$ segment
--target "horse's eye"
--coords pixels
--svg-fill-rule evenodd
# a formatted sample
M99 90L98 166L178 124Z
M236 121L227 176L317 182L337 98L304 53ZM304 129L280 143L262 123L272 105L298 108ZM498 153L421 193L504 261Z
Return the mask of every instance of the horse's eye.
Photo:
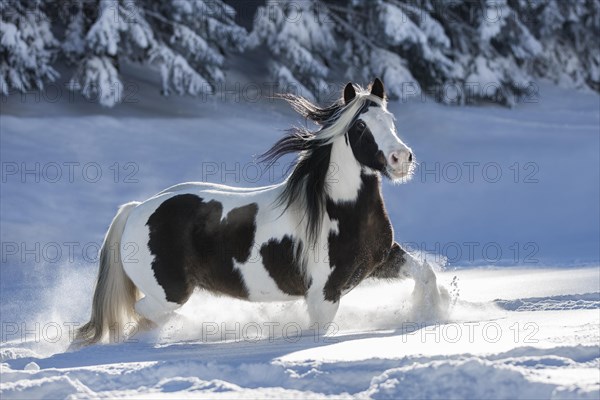
M366 127L366 125L364 121L360 120L358 121L357 122L356 127L361 130L364 130Z

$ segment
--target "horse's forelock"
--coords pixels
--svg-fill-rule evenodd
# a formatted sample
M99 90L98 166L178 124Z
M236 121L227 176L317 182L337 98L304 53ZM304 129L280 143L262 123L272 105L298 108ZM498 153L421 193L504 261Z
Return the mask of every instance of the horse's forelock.
M277 95L277 97L282 99L289 103L295 111L305 118L317 124L322 126L333 121L338 113L339 114L345 105L342 99L338 100L326 107L320 107L304 97L295 95L290 93Z
M355 108L357 112L361 107L355 107L357 104L362 106L366 102L370 100L377 104L385 107L386 102L385 100L371 94L369 90L355 85L356 95L353 100L346 104L344 100L343 96L328 106L324 107L320 107L304 97L289 93L279 94L276 97L284 100L290 104L295 111L305 118L321 126L328 126L334 124L346 111Z

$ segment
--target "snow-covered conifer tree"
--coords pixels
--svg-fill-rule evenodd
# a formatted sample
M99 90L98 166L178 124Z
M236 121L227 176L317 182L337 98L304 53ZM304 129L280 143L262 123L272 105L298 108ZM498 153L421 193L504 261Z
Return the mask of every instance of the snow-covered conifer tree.
M449 57L450 41L439 23L417 7L397 2L383 1L367 1L360 0L352 2L347 8L330 5L334 20L340 21L342 38L345 42L342 59L352 61L345 69L346 76L353 80L368 82L375 76L381 77L385 82L388 95L393 99L408 94L419 94L421 86L427 87L439 84L458 75L461 69Z
M547 78L566 86L588 87L598 91L600 79L600 53L597 39L600 34L600 6L598 2L585 0L569 2L550 0L485 0L481 1L461 0L446 2L435 0L354 0L344 7L332 0L325 3L338 24L338 31L344 40L342 60L352 60L346 68L347 77L367 81L373 76L382 76L392 97L419 93L414 84L440 101L454 103L489 101L511 105L523 95L530 94L532 81L537 78Z
M510 4L517 12L534 37L541 43L542 50L540 56L533 61L533 71L535 75L549 79L563 86L582 88L588 88L600 92L600 2L593 0L565 1L541 0L536 1L510 0Z
M0 93L7 94L11 88L23 91L42 88L44 81L54 80L58 75L52 65L54 55L60 61L66 61L73 71L70 87L81 91L84 96L95 99L102 105L111 106L119 102L124 94L120 74L120 67L123 62L133 62L152 67L161 72L163 93L195 94L211 92L216 84L223 82L226 53L244 50L248 32L234 22L235 11L221 0L73 0L63 2L48 0L1 0L0 5ZM54 16L51 22L46 15Z
M53 81L58 75L52 65L54 51L58 43L52 32L48 16L46 15L44 2L40 0L1 0L0 5L0 94L7 95L11 89L22 91L34 89L42 89L45 81Z
M57 77L53 62L67 64L71 87L107 106L117 104L123 96L122 63L136 63L156 69L162 78L162 92L194 95L210 92L224 80L227 55L248 49L260 52L278 91L293 91L314 99L330 94L330 87L351 80L365 84L377 76L385 81L388 95L393 98L426 94L446 103L461 104L488 101L510 105L531 93L533 80L544 77L564 86L600 90L600 3L596 0L561 1L553 0L354 0L347 2L336 0L301 1L285 0L267 0L257 9L250 34L236 23L234 9L223 0L71 0L64 2L49 0L1 0L0 5L0 93L7 94L11 89L22 90L38 89ZM232 66L244 71L244 65Z
M265 5L258 8L250 41L250 45L255 48L263 44L271 54L269 69L272 78L279 86L279 91L290 91L300 93L310 98L328 94L329 87L328 83L333 54L337 45L334 36L334 22L330 20L322 3L317 1L311 2L284 0L286 1L267 1Z
M221 1L185 0L101 0L94 2L79 0L76 11L70 11L63 49L68 58L78 66L72 82L85 96L97 96L102 104L109 106L121 100L122 86L119 77L119 62L130 61L155 66L160 72L162 80L162 91L166 96L172 92L195 95L212 91L214 85L224 80L225 53L229 51L240 51L245 47L246 31L234 23L234 10Z
M443 102L459 104L486 99L509 104L527 87L529 76L519 65L540 53L541 47L503 0L478 3L463 1L445 3L429 0L412 1L382 0L371 1L355 0L348 7L328 6L346 27L341 33L346 39L344 59L353 59L353 64L347 67L347 76L367 82L370 76L381 76L385 81L391 97L415 95L422 91Z

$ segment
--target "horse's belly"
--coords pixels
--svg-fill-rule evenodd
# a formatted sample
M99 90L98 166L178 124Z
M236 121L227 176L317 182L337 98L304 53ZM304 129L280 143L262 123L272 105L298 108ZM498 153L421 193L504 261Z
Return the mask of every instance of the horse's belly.
M254 258L255 262L251 261L243 265L236 264L236 268L240 271L244 284L248 292L248 300L258 302L285 301L290 301L302 298L304 294L302 289L294 290L288 288L281 282L278 283L273 277L265 265L265 260L259 256Z

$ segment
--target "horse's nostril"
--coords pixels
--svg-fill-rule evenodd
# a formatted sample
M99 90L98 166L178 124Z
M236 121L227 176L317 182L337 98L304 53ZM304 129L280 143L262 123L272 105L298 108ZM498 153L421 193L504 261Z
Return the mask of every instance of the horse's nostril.
M392 163L395 164L399 161L398 156L397 158L396 154L392 154L391 157Z
M408 161L411 162L412 162L413 157L412 153L409 153Z

